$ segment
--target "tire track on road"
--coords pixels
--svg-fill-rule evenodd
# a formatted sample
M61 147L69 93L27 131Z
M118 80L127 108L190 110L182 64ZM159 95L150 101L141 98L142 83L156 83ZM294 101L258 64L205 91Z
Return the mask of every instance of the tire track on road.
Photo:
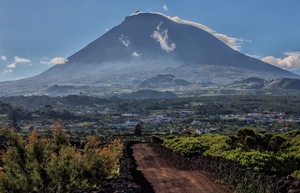
M156 153L152 149L149 144L145 143L141 143L133 145L133 155L136 161L137 166L137 170L141 172L148 181L152 185L155 192L160 193L217 193L227 193L232 192L215 183L209 178L201 172L182 170L177 169L170 165L167 161L163 159Z

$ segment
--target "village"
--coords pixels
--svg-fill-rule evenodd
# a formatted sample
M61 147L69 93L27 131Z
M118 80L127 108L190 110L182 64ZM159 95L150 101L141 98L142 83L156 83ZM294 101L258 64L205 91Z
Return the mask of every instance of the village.
M93 134L97 134L101 135L106 134L125 134L132 133L135 125L140 124L143 126L144 132L151 134L156 133L169 134L167 133L174 134L184 132L201 134L210 133L208 132L217 133L226 130L226 126L229 128L236 125L249 126L249 127L254 125L264 127L268 130L272 131L273 126L280 124L279 132L294 129L289 127L293 123L300 123L300 115L287 115L283 112L254 113L240 114L203 115L197 115L196 112L192 111L158 112L146 114L128 113L117 114L109 108L99 111L95 111L95 109L83 107L73 114L82 118L70 119L67 120L50 118L46 120L42 116L35 114L33 120L21 120L19 123L21 130L25 132L37 128L42 132L46 132L50 129L54 122L58 120L63 122L66 131L71 133L88 135ZM93 120L84 119L88 116L91 117L98 117ZM2 114L1 118L3 122L6 117Z
M5 110L5 103L3 103L3 109L0 113L0 124L11 124L14 119L22 132L26 133L36 128L41 132L50 133L52 124L58 121L62 123L66 132L82 135L97 135L101 136L114 135L120 135L133 133L134 126L138 123L142 124L143 133L153 134L157 133L162 134L172 134L184 132L201 134L210 133L217 133L228 134L236 132L240 127L250 127L259 130L266 130L272 132L282 132L294 129L298 129L300 124L300 118L299 111L296 107L299 100L295 97L291 98L290 103L286 104L286 97L276 97L278 98L262 97L252 98L240 96L224 97L207 97L175 99L145 100L134 100L106 99L96 98L81 96L69 96L62 98L53 98L43 96L39 97L31 97L1 98L6 104L11 103L13 106L10 111ZM239 99L239 104L236 104L237 99Z

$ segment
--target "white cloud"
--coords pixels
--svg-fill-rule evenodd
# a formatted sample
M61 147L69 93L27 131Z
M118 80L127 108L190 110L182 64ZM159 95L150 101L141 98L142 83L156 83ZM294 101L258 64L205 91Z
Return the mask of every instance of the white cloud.
M3 75L4 74L12 73L14 71L11 69L6 69L3 71Z
M241 48L241 41L237 38L230 37L224 34L214 33L212 33L212 34L224 43L231 47L233 49L239 51Z
M25 78L23 77L18 77L13 80L20 80Z
M176 44L174 43L169 44L168 31L169 30L160 30L160 26L163 24L161 23L156 27L157 31L154 31L152 35L150 36L152 37L160 43L162 49L166 51L167 52L173 51L176 47Z
M12 64L8 64L2 73L5 74L7 74L12 73L14 68L16 68L17 64L15 63L10 63Z
M139 57L141 54L136 53L138 52L134 52L133 51L132 56Z
M164 11L168 11L168 9L167 5L163 5L163 7L162 7Z
M32 61L30 60L25 58L21 58L17 56L15 56L14 61L16 63L29 63Z
M50 64L50 62L49 58L45 57L41 58L39 63L42 64Z
M14 73L13 72L13 70L17 67L18 63L24 63L26 64L31 62L32 61L26 58L22 58L17 56L14 57L14 62L10 64L6 65L6 70L5 68L3 72L2 70L2 74ZM6 60L6 57L5 56L1 56L0 59L2 60ZM28 64L31 65L33 64Z
M236 50L240 50L241 48L241 44L245 41L243 40L245 39L241 38L230 37L224 34L218 33L207 26L194 22L183 20L178 17L171 17L171 21L172 20L178 23L186 24L191 25L198 28L202 29L210 33L226 44L232 48Z
M6 60L7 60L6 56L1 56L1 60L5 61Z
M16 63L12 63L8 65L7 66L8 69L16 68Z
M45 57L41 59L40 64L54 65L61 64L66 64L64 63L68 62L68 60L62 57L55 57L50 60L50 59Z
M253 58L260 59L261 59L261 56L260 55L252 54L244 54L246 55Z
M56 57L50 60L52 61L48 62L53 65L61 64L65 64L68 60L62 57Z
M241 45L245 42L251 42L251 40L243 39L245 38L240 38L230 37L224 34L218 33L209 27L202 24L190 21L184 20L180 18L177 16L172 17L159 13L155 12L153 13L159 14L175 22L183 24L191 25L198 28L202 29L210 33L220 40L224 43L231 47L231 48L237 50L238 52L241 48Z
M279 67L281 68L288 69L300 69L300 52L286 52L284 53L285 57L281 58L276 58L272 56L268 56L261 59L263 61Z
M119 39L124 46L129 47L131 43L132 42L130 42L128 37L122 34L121 33L121 37Z

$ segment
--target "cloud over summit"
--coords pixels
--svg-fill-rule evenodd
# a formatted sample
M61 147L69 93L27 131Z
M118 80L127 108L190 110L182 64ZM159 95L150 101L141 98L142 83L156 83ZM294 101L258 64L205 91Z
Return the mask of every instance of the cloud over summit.
M169 53L169 52L173 51L176 47L176 44L172 42L173 43L169 43L168 31L167 29L165 30L161 30L160 27L163 23L160 23L156 28L157 30L153 32L154 33L150 36L159 42L162 49Z
M130 42L128 37L122 34L121 33L121 37L119 37L119 39L124 46L129 47L131 43L132 42Z
M202 24L190 21L184 20L180 18L177 16L172 17L165 15L164 14L155 12L157 14L159 14L175 22L183 24L191 25L198 28L202 29L210 33L220 40L224 43L231 47L233 49L238 51L241 49L241 45L245 42L250 42L252 41L242 38L231 37L224 34L218 33L209 27Z

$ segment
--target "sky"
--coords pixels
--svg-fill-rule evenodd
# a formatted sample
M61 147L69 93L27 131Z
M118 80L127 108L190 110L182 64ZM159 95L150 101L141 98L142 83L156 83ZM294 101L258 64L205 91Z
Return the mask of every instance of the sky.
M262 60L287 70L300 74L300 0L294 0L219 0L154 0L148 1L134 0L27 0L0 0L0 81L15 80L33 76L38 74L55 65L64 64L69 56L75 53L97 38L101 36L113 27L119 25L125 17L138 10L145 12L158 12L172 17L176 17L204 25L209 31L235 49L242 53Z

